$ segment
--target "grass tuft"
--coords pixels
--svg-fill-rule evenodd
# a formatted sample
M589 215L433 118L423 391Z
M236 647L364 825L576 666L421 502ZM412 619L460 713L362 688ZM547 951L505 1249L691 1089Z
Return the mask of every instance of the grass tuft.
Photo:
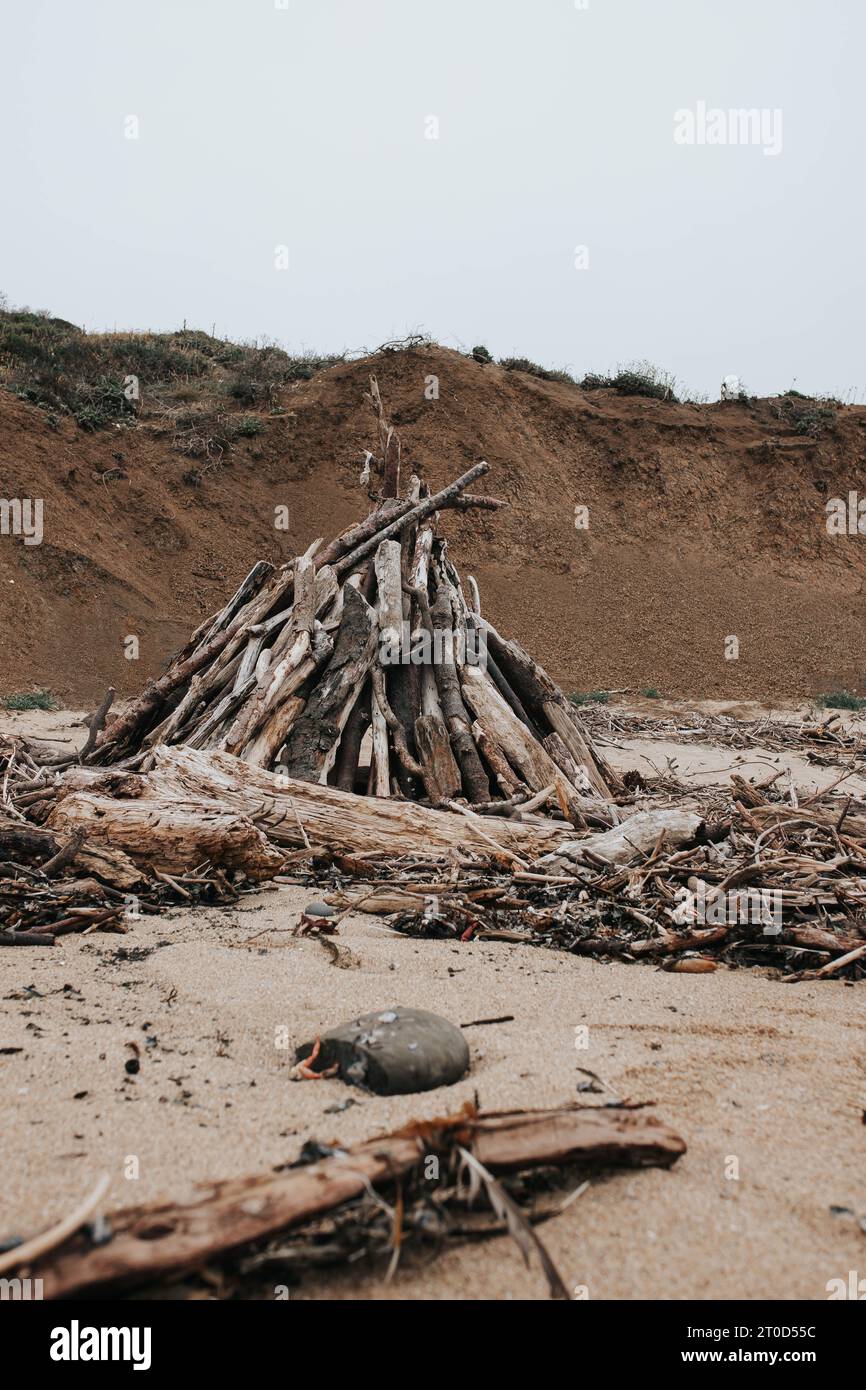
M819 695L816 700L817 705L823 708L859 711L866 708L866 698L859 697L847 691L840 691Z
M610 696L608 691L602 690L598 690L585 693L574 692L568 697L574 705L579 706L591 703L605 704L609 703Z
M34 692L22 692L14 693L4 697L0 697L0 701L5 709L12 711L23 711L36 709L49 711L57 708L57 703L51 693L46 690Z

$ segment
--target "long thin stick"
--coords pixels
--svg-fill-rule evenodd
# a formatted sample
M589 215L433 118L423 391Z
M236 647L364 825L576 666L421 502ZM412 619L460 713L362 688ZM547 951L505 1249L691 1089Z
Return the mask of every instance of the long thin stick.
M0 1255L0 1275L12 1268L18 1268L29 1264L61 1244L84 1224L101 1202L109 1186L110 1179L108 1174L103 1174L90 1194L64 1219L38 1236Z

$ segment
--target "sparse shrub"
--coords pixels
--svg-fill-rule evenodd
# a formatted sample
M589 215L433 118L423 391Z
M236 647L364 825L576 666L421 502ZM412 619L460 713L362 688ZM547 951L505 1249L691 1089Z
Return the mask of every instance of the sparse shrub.
M774 403L775 414L796 434L813 438L820 435L824 429L833 425L837 420L836 402L832 402L827 398L812 398L792 389L788 391Z
M659 699L664 698L661 691L654 687L650 686L640 690L640 694L645 698L652 699Z
M268 393L267 385L248 374L238 376L231 381L227 388L229 396L239 404L245 406L252 406L263 401Z
M70 415L86 430L98 429L123 419L130 426L154 405L163 412L172 400L179 403L218 393L227 394L243 408L276 405L278 391L290 383L311 378L318 370L344 359L307 353L292 355L275 343L236 344L187 328L170 333L86 333L74 325L40 310L9 309L0 301L0 385L56 416ZM128 374L140 378L143 405L135 408L123 395L122 381Z
M131 403L125 397L122 384L117 380L103 377L92 385L83 387L80 392L69 404L75 419L81 428L92 430L102 428L116 422L122 416L132 413Z
M866 698L862 698L846 691L838 691L818 696L816 702L821 708L839 709L853 711L859 711L866 708Z
M545 368L525 358L504 358L499 360L499 365L509 371L515 371L524 372L544 380L575 385L574 379L570 374L562 370L554 370Z
M641 361L619 366L615 375L587 374L579 384L584 391L611 389L622 395L636 395L678 403L675 378L672 374L657 368L652 363Z
M263 421L257 416L244 416L240 421L231 425L230 431L231 437L253 438L263 433L265 426Z
M175 419L172 447L187 457L205 460L208 468L218 464L229 447L231 430L226 416L217 411L202 410L185 412Z
M574 692L568 697L573 705L580 706L590 703L605 704L609 703L609 692L602 690L597 690L586 693Z
M36 709L49 711L57 708L56 700L48 690L14 693L4 697L0 701L7 710L23 711Z
M493 356L486 347L482 345L477 345L472 350L471 355L475 361L481 364L488 364L493 362Z

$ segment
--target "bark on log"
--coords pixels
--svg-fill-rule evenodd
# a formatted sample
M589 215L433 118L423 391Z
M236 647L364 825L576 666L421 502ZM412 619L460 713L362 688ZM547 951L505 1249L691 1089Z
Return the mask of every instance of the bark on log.
M47 825L56 832L70 834L81 828L90 843L120 850L142 868L171 874L189 872L208 860L226 870L242 870L252 880L266 879L277 872L285 857L247 817L212 802L174 798L156 802L144 796L137 799L120 801L83 790L63 798L52 812ZM87 855L79 851L78 862L84 866Z
M304 842L295 814L299 815L312 843L355 853L372 851L384 854L419 853L433 858L448 857L456 850L490 853L490 842L478 833L473 823L446 811L432 810L415 804L391 799L374 801L329 786L281 777L256 768L228 754L213 752L207 754L179 747L157 749L155 769L142 779L144 798L170 804L173 799L216 801L221 807L251 818L278 845L303 846ZM559 847L575 838L571 826L524 826L510 821L496 825L496 838L506 849L526 858Z
M343 732L335 766L334 784L343 791L355 792L362 743L371 719L369 681L364 687L360 697L354 705Z
M443 713L461 775L465 794L471 802L485 802L491 799L489 780L481 762L471 731L471 722L466 710L453 657L454 642L450 598L447 588L442 585L430 610L434 638L438 636L441 646L433 668Z
M139 1285L206 1264L210 1260L300 1226L375 1188L409 1179L428 1153L438 1154L446 1165L459 1144L495 1175L552 1165L670 1167L687 1149L678 1133L646 1111L587 1107L563 1107L559 1109L450 1116L431 1123L415 1124L355 1146L346 1157L333 1157L276 1174L272 1172L215 1183L185 1203L151 1203L111 1213L112 1240L97 1247L82 1233L33 1262L31 1274L42 1280L44 1298L57 1299Z
M354 588L346 585L344 611L333 655L311 694L303 713L296 722L289 736L283 761L291 776L310 781L325 781L335 758L339 739L375 657L378 630L375 613Z
M416 719L414 729L417 753L424 770L423 781L429 798L434 807L459 796L461 788L460 773L453 756L447 730L442 719L435 715L421 715Z

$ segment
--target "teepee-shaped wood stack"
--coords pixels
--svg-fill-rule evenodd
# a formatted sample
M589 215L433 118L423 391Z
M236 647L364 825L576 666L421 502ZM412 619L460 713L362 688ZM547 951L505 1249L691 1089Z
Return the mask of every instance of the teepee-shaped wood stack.
M506 640L482 617L475 580L466 594L437 527L438 514L452 507L498 509L497 499L467 495L465 489L489 469L482 461L433 496L413 477L403 497L399 492L399 442L385 419L374 380L372 399L379 417L383 496L375 512L325 546L318 540L292 564L279 568L258 562L224 608L200 626L169 668L103 730L86 762L149 769L158 745L173 744L231 753L261 769L284 769L290 777L381 797L396 795L440 807L461 799L476 806L501 801L551 808L574 820L591 797L610 798L617 782L590 743L574 709L543 669L515 642Z

